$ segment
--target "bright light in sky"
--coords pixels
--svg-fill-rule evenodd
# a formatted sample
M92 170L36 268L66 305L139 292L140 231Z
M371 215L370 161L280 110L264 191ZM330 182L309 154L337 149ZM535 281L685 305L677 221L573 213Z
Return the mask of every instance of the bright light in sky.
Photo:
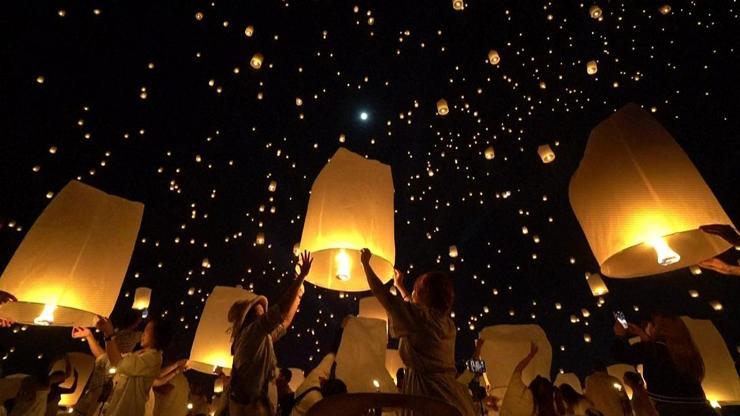
M368 119L368 113L363 111L363 112L360 113L360 119L364 121Z

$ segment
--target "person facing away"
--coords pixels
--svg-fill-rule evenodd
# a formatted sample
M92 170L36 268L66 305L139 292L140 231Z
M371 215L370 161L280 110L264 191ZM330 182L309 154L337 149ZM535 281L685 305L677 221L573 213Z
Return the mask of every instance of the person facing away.
M283 336L293 320L301 299L303 291L302 283L309 271L312 261L310 253L306 251L300 256L299 273L274 307L268 308L266 297L258 296L249 300L236 301L231 307L228 313L228 320L232 325L231 333L233 361L230 385L230 395L229 412L230 416L238 416L262 413L270 415L274 413L277 405L277 393L274 381L277 361L273 347L273 343Z
M115 339L116 333L110 320L101 316L95 326L105 335L105 350L111 365L115 370L114 382L110 398L104 406L104 416L138 416L144 414L147 400L149 399L149 391L155 379L159 374L162 362L162 350L169 345L172 335L172 328L169 322L155 319L149 321L142 334L140 344L142 349L126 354L122 354Z
M560 396L565 407L565 415L571 416L604 416L596 409L594 404L586 396L579 394L570 384L563 384L559 386Z
M455 352L456 327L450 316L454 299L454 288L451 279L445 273L433 272L426 273L417 278L412 294L408 294L403 284L403 275L396 270L394 281L400 297L394 296L378 277L370 265L372 253L366 248L361 250L361 260L370 289L389 315L391 328L400 339L399 352L406 369L402 394L406 394L437 397L455 406L463 416L471 416L476 414L472 399L466 387L456 381Z
M685 415L699 416L715 414L704 394L701 383L704 377L704 362L695 345L685 324L679 317L661 313L654 313L645 330L635 324L629 324L627 329L618 324L613 327L617 338L614 345L614 355L618 360L634 365L643 364L643 372L649 396L659 414L680 416ZM640 342L631 345L626 341L627 336L640 337Z
M177 361L173 362L161 369L159 375L154 381L152 387L154 394L154 399L153 416L184 416L187 412L187 408L189 393L189 383L183 372L187 367L187 359Z
M537 345L531 341L529 353L516 365L512 374L505 394L503 398L499 414L502 416L522 416L539 415L552 416L560 414L556 411L554 399L555 390L551 383L546 378L539 376L535 377L528 386L522 381L522 372L536 355L538 351Z
M635 416L658 416L658 413L652 403L644 386L643 378L637 372L626 372L623 376L624 384L632 389L632 395L631 404Z
M593 402L596 408L605 416L632 416L632 410L622 382L617 378L609 375L604 364L598 361L594 362L594 372L585 379L585 394L587 398Z

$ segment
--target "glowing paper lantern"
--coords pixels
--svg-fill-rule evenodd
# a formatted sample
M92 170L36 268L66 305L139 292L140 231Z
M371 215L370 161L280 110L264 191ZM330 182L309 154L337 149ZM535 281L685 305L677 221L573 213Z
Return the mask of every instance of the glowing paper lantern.
M386 357L385 361L386 369L396 385L399 383L396 377L398 369L405 368L405 365L401 359L399 350L395 349L386 349Z
M223 393L224 389L224 383L223 378L219 377L214 380L214 386L213 390L214 394L218 394Z
M448 114L449 112L449 108L446 100L444 99L439 99L436 104L437 107L437 111L440 116L444 116Z
M150 303L151 296L152 290L147 287L138 287L135 292L134 297L132 308L138 310L143 310L148 308Z
M69 407L76 405L83 392L88 380L92 374L95 364L95 359L92 355L78 352L72 352L67 354L70 363L73 370L78 372L78 381L75 391L69 394L62 394L59 404L60 406ZM64 371L66 365L63 359L54 363L52 367L52 371ZM74 382L74 372L59 386L65 388L71 388Z
M733 224L699 173L683 151L673 139L651 115L633 104L629 104L598 125L591 133L583 158L570 183L569 196L572 207L604 275L612 277L629 278L661 273L693 265L729 249L731 245L719 237L702 232L699 227L705 224Z
M586 66L587 68L587 74L590 75L595 75L598 71L598 65L596 61L594 60L590 60L592 61L588 61Z
M493 146L490 146L486 148L484 152L484 155L487 160L491 160L494 159L495 155L495 152Z
M116 197L76 181L72 181L56 196L44 210L19 246L0 279L0 290L13 293L20 302L7 303L0 308L0 314L19 323L62 326L93 326L97 315L108 316L112 312L128 267L143 213L143 204Z
M261 68L264 58L264 56L260 53L255 53L250 60L250 65L253 69L258 70Z
M586 273L586 279L593 296L601 296L608 293L609 291L602 278L600 274L596 273Z
M385 366L387 339L384 321L367 318L351 317L347 322L342 335L342 339L336 357L336 377L345 382L349 393L374 392L394 393L398 391Z
M269 183L268 187L268 191L271 192L275 192L277 188L277 182L274 180L273 180Z
M682 317L697 348L704 361L705 371L705 376L702 382L702 387L708 400L724 404L740 404L740 383L733 359L721 334L710 320L699 320L686 317Z
M456 246L454 245L453 245L449 247L449 257L454 258L458 257L458 250Z
M314 261L306 280L315 285L330 289L351 292L369 290L360 260L360 250L367 246L372 252L371 266L384 283L391 279L394 272L393 266L395 259L393 185L390 167L377 161L366 159L341 147L319 174L312 187L300 245L301 250L311 250Z
M388 322L388 317L387 313L380 303L377 298L373 296L365 297L359 300L359 310L358 317L368 318L382 320Z
M612 376L618 379L622 385L629 399L631 399L633 394L632 389L623 382L624 378L624 374L628 372L637 372L634 366L627 364L615 364L607 367L607 373Z
M212 374L216 367L220 367L228 374L231 368L233 359L231 352L231 340L228 332L231 326L227 319L228 312L233 303L240 300L251 300L256 299L257 295L240 288L216 286L206 301L202 314L200 318L191 350L189 361L190 368L203 373Z
M492 387L491 394L501 398L504 394L516 364L528 354L530 349L530 342L535 342L539 349L538 353L524 370L522 374L522 380L527 386L538 375L549 379L552 360L552 347L545 333L539 325L497 325L484 328L478 336L485 341L481 350L481 357L485 360L487 377Z
M488 60L490 64L494 66L499 64L501 59L499 54L497 50L491 49L488 53Z
M263 232L259 232L256 234L255 243L257 245L264 245L265 241L265 236Z
M464 9L464 4L463 0L452 0L452 5L454 10L459 11L465 10Z
M245 36L250 37L252 37L254 33L254 28L252 25L248 25L245 29L244 34L245 32Z
M597 5L592 5L589 9L589 14L592 19L599 19L602 17L603 13L602 9Z
M543 163L547 164L550 163L555 160L555 155L549 144L543 144L545 145L540 145L537 150L538 155L539 155Z
M289 368L292 375L291 380L289 383L291 390L295 392L301 385L304 381L305 377L303 370L296 368Z
M668 15L671 12L672 8L669 4L663 4L659 9L660 13L664 15Z
M564 384L570 385L574 390L580 394L583 394L583 391L581 381L575 373L558 373L553 384L558 387Z

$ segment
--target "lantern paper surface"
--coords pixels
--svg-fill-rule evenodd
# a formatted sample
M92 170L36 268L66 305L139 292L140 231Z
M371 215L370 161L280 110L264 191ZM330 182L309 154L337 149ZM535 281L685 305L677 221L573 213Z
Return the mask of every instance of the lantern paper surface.
M689 332L703 359L705 368L705 376L702 382L703 389L708 400L716 401L722 404L740 404L740 383L733 359L721 334L710 320L701 320L681 317L688 328Z
M553 384L558 387L564 384L570 385L574 390L580 394L583 394L583 391L581 381L575 373L558 373Z
M97 315L109 316L115 305L134 247L143 214L143 204L126 200L106 193L76 181L71 181L47 206L28 232L8 264L0 280L0 289L15 295L20 302L7 303L0 308L0 315L22 324L34 324L34 320L41 315L47 304L53 309L53 322L46 322L56 326L93 326Z
M627 364L623 364L615 364L607 367L607 373L612 376L618 379L624 388L628 398L632 399L632 389L624 383L624 374L627 372L633 372L638 373L635 367L631 365Z
M369 290L363 268L360 263L360 249L367 247L372 251L371 265L378 276L385 283L393 277L393 265L395 261L393 184L390 166L381 163L340 148L319 174L312 187L300 245L300 249L312 251L313 263L307 281L315 285L334 290L353 292Z
M569 190L570 203L604 275L619 278L629 278L651 275L691 266L725 251L732 246L719 237L703 233L698 227L707 224L732 224L712 192L688 157L667 131L648 113L633 104L629 104L602 122L592 131L581 163L571 179ZM681 259L668 255L669 261L659 264L656 250L665 244L679 255Z
M289 385L290 389L295 392L302 384L305 378L303 370L296 368L288 368L291 372L292 376Z
M401 358L399 350L395 349L386 349L386 357L385 361L386 369L396 385L398 382L396 376L398 369L406 367Z
M525 357L530 351L530 342L535 342L539 349L538 353L524 370L522 374L522 380L527 386L538 374L550 380L550 372L552 360L552 347L543 329L537 325L497 325L484 328L478 336L484 341L481 351L481 357L486 361L486 373L492 388L491 394L501 398L509 383L510 377L519 361Z
M386 353L387 339L385 322L376 319L351 317L347 322L342 335L342 339L336 357L336 377L342 380L346 383L349 393L372 392L380 391L386 393L393 393L397 391L392 379L386 368ZM380 387L376 388L373 383L374 379L378 381Z
M240 288L221 286L215 286L212 292L207 299L202 313L191 349L189 364L191 368L197 371L209 374L214 372L215 367L222 367L227 375L232 367L233 357L231 353L231 338L228 332L232 325L227 320L228 311L236 301L256 299L257 295Z
M72 352L67 354L73 370L78 372L78 382L75 391L69 394L62 394L58 405L68 407L75 406L82 394L89 378L93 371L95 363L95 359L92 355L78 352ZM52 371L65 371L65 362L63 359L56 361L52 367ZM65 388L71 388L74 382L74 372L59 386Z
M552 149L549 145L550 144L545 144L538 147L537 151L543 163L547 164L550 163L555 160L555 155Z
M138 310L143 310L148 308L150 303L151 295L152 291L151 288L145 287L138 287L135 291L133 305L132 303L132 308Z
M600 274L596 273L589 273L586 275L586 279L593 296L601 296L608 293L609 291L607 287Z

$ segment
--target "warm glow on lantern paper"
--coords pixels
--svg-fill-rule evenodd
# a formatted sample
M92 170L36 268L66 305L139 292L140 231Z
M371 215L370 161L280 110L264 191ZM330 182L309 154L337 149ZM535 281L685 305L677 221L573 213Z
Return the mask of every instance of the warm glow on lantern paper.
M303 370L296 368L288 368L290 371L292 376L289 385L290 389L295 392L301 386L305 379L305 376Z
M395 349L386 349L386 357L385 361L386 369L396 385L398 381L396 377L398 369L406 367L401 358L399 350Z
M586 279L593 296L601 296L607 294L609 291L607 287L600 274L596 273L586 273Z
M486 363L486 373L492 388L491 394L502 398L515 367L530 351L530 342L534 342L539 348L538 353L524 370L522 374L523 381L527 386L538 374L549 379L552 360L552 347L545 333L539 325L497 325L484 328L478 336L484 341L481 351L481 356Z
M191 368L197 371L209 374L214 372L215 367L221 367L228 374L232 366L233 358L231 354L231 338L228 332L232 325L228 322L227 317L229 309L236 301L254 299L257 295L240 288L220 286L216 286L208 298L202 313L191 349L189 364Z
M328 289L351 292L369 290L360 261L360 250L367 246L373 253L371 265L378 276L386 283L392 278L395 259L394 224L394 191L390 166L366 159L341 147L319 174L312 187L300 245L300 250L310 250L314 259L311 270L306 280L311 283Z
M78 372L78 382L75 390L73 393L61 395L61 399L58 405L68 407L75 406L81 396L89 378L93 371L95 363L95 359L92 355L78 352L72 352L67 354L73 370ZM65 364L64 358L54 363L52 367L52 371L65 371ZM71 388L74 382L74 371L70 375L60 386L64 388Z
M667 131L648 113L633 104L629 104L598 125L590 135L583 159L571 180L569 192L570 203L604 275L612 277L629 278L656 274L690 266L717 255L732 247L719 237L700 232L699 226L707 224L732 224L712 192L688 157ZM680 256L680 260L665 266L658 263L655 245L665 244Z
M722 404L740 404L740 383L733 359L721 334L710 320L701 320L681 317L688 328L689 332L703 359L705 368L705 375L702 386L708 400L718 402Z
M385 322L380 320L367 318L351 317L347 322L342 335L342 339L336 357L336 377L342 380L346 383L349 393L372 392L378 391L388 393L395 393L397 390L390 375L386 369L386 354L387 338L385 326ZM373 380L378 380L380 388L374 387Z
M145 287L138 287L135 291L133 305L132 303L132 308L138 310L143 310L148 308L150 303L151 295L152 291L151 288Z
M8 303L0 307L0 315L22 324L34 324L34 319L41 315L47 304L53 311L53 326L93 326L96 315L109 316L114 307L131 257L143 214L143 204L116 197L76 181L72 181L50 202L30 229L7 266L0 280L0 290L12 293L18 298L19 302Z
M564 384L570 385L574 390L580 394L583 394L583 391L580 379L578 377L575 373L558 373L553 384L558 387Z
M633 372L638 373L635 367L631 365L627 364L615 364L607 367L607 373L612 376L616 378L621 382L624 389L629 399L631 399L633 393L631 388L624 383L624 374L627 372Z

